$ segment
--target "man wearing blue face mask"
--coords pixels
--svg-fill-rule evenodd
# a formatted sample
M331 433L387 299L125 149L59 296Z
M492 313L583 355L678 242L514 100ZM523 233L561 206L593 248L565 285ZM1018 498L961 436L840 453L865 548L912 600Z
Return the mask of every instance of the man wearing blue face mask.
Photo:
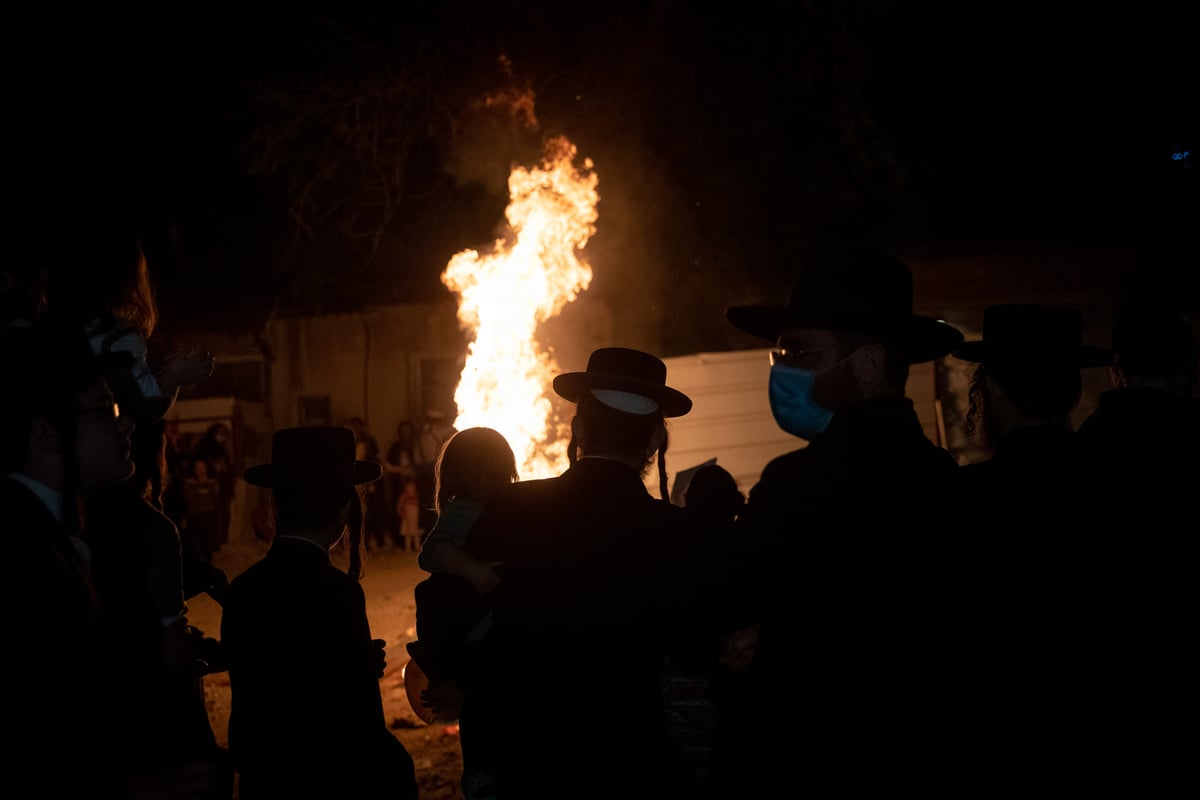
M910 269L895 256L856 246L822 248L804 263L787 305L734 306L725 313L732 325L771 343L769 393L773 417L782 429L805 440L805 445L768 463L750 493L738 526L745 551L747 597L760 623L756 655L716 765L719 783L746 796L766 796L784 780L798 791L865 796L913 789L926 795L947 768L935 755L945 732L939 696L955 634L957 559L939 524L960 469L952 455L926 438L905 386L911 364L934 360L952 352L964 339L955 327L913 313Z

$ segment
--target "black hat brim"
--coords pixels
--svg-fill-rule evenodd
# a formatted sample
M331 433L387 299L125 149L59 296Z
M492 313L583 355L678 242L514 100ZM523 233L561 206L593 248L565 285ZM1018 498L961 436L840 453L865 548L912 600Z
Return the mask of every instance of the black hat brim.
M253 485L270 488L277 488L275 464L267 463L246 468L242 476L246 482ZM350 484L355 486L373 482L379 479L382 474L382 468L379 463L356 460L352 472ZM315 485L320 485L321 481L314 481Z
M1111 349L1090 345L1079 345L1074 362L1080 368L1089 368L1110 366L1113 362L1114 354ZM955 358L972 363L981 364L990 363L996 361L996 355L988 343L981 340L964 343L952 353Z
M692 400L682 392L665 385L647 382L620 376L586 372L573 372L557 375L553 381L553 387L557 394L571 402L576 403L582 395L594 389L602 389L623 391L643 396L655 400L665 417L676 417L686 415L692 408Z
M931 361L950 354L963 344L963 334L955 328L938 320L918 315L910 315L898 331L887 333L846 328L852 331L889 340L899 346L909 364ZM827 319L808 320L796 315L785 306L773 305L732 306L726 310L726 318L735 327L773 344L777 341L782 330L787 327L810 327L836 330Z

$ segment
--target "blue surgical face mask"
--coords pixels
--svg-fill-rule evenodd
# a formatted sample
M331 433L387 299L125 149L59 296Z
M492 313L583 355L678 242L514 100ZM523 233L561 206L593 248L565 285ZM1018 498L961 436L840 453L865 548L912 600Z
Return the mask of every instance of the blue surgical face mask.
M811 439L823 432L833 417L833 413L816 402L812 396L813 385L817 373L808 369L776 363L771 368L769 380L769 396L771 409L775 420L781 429L800 438Z

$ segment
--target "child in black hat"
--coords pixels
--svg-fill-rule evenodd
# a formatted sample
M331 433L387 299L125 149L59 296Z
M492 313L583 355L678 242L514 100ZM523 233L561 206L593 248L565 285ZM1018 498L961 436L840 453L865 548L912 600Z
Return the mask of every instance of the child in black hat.
M273 435L272 462L246 469L245 481L272 489L276 536L266 556L232 581L223 606L221 637L231 682L230 752L239 775L239 795L243 800L292 796L322 796L350 798L417 797L417 787L412 757L387 727L378 682L384 673L383 640L372 639L361 585L362 485L380 478L380 464L356 459L354 432L341 426L284 428ZM348 575L331 564L329 551L349 533L351 555Z

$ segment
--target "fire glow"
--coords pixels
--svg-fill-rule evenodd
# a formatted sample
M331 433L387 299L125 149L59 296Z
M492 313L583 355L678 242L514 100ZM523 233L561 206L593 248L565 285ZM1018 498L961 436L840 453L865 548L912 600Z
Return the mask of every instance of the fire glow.
M505 215L511 235L496 241L490 255L467 249L453 256L442 275L442 282L459 296L458 320L473 335L454 398L458 411L454 427L489 426L503 434L514 450L521 479L555 476L566 468L569 430L554 419L551 378L560 371L551 353L537 341L538 324L552 318L589 286L593 274L579 254L595 231L598 201L597 180L590 158L575 168L576 147L562 136L549 141L541 167L512 169L508 183L510 198Z

